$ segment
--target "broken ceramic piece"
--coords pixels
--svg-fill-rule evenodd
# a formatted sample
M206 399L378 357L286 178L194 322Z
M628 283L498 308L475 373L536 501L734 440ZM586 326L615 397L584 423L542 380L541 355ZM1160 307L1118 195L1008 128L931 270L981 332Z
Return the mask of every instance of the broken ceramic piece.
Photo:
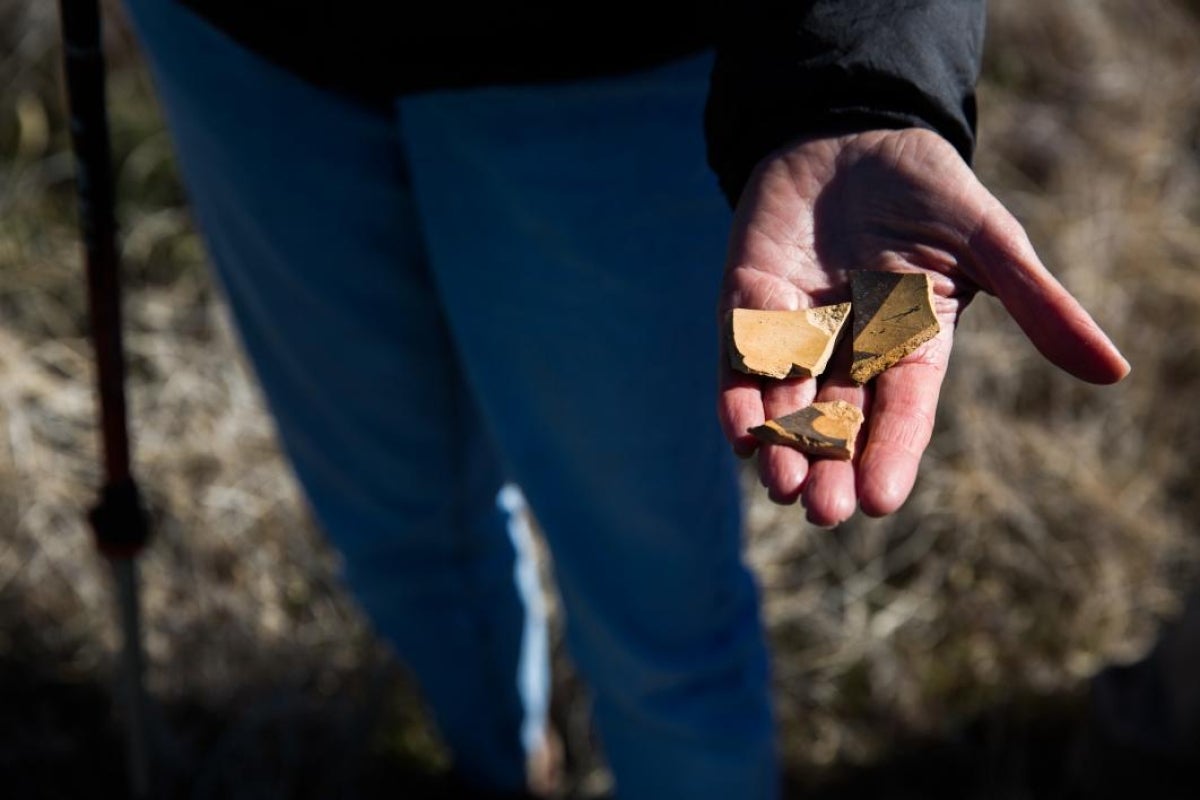
M750 433L763 442L790 446L812 455L848 460L853 456L856 438L864 419L862 411L856 406L841 399L829 402L818 402L793 413L768 421L762 425L750 429Z
M926 273L901 273L861 270L850 273L853 311L853 358L850 373L855 382L863 384L890 367L938 334L940 328L933 306L932 282Z
M733 367L745 373L781 379L788 377L813 377L823 372L849 315L850 303L843 303L801 310L787 311L738 308L731 311L727 321L730 359Z

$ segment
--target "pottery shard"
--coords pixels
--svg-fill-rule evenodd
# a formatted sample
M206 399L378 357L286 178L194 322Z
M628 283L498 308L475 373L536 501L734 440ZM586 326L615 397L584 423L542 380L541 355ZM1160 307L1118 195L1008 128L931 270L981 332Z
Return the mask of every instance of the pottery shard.
M853 358L850 375L859 384L865 383L891 366L937 335L940 329L933 307L932 284L928 275L921 273L897 273L863 270L850 273L853 310Z
M856 405L840 400L829 402L818 402L793 413L768 421L764 424L750 429L750 433L765 442L790 446L812 455L848 460L853 456L856 437L864 419L862 412Z
M801 310L785 311L738 308L730 312L727 325L730 357L733 367L745 373L776 378L817 376L824 370L849 314L850 303L842 303Z

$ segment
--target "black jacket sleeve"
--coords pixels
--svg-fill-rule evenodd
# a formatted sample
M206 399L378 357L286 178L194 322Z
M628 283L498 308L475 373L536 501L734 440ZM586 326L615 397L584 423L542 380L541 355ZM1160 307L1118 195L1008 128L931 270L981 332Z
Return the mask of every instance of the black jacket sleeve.
M799 136L830 135L879 128L923 127L941 133L969 162L974 146L976 117L974 87L979 72L986 11L984 0L726 0L717 15L717 53L705 116L709 160L730 203L735 204L755 164L770 152Z

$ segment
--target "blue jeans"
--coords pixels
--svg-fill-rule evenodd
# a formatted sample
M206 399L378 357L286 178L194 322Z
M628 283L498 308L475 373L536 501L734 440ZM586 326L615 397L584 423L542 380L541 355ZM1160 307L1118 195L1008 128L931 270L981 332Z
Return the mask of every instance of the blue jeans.
M312 87L249 53L171 2L128 0L162 99L191 203L293 467L322 527L344 557L347 581L379 632L414 671L460 771L482 785L508 790L522 786L526 752L542 738L549 689L546 633L523 514L527 497L549 545L566 613L569 651L594 692L596 719L622 798L769 798L777 785L766 654L754 582L742 559L736 467L715 421L716 302L729 215L705 164L700 120L710 58L699 57L634 75L569 84L443 91L399 98L388 109L371 109Z

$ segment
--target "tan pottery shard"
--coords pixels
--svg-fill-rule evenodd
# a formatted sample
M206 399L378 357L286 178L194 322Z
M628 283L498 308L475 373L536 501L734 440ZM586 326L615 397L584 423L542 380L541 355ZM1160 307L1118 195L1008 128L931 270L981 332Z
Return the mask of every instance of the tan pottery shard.
M922 273L899 273L862 270L850 272L853 310L853 358L850 373L855 382L862 384L884 371L938 334L940 327L933 308L932 284L929 275Z
M862 411L856 406L841 399L829 402L818 402L793 413L768 421L762 425L750 429L751 434L765 442L790 446L812 455L848 460L853 456L856 438L864 419Z
M734 368L746 373L776 378L817 376L823 372L849 315L850 303L842 303L801 310L788 311L736 308L729 313L727 334L731 362Z

